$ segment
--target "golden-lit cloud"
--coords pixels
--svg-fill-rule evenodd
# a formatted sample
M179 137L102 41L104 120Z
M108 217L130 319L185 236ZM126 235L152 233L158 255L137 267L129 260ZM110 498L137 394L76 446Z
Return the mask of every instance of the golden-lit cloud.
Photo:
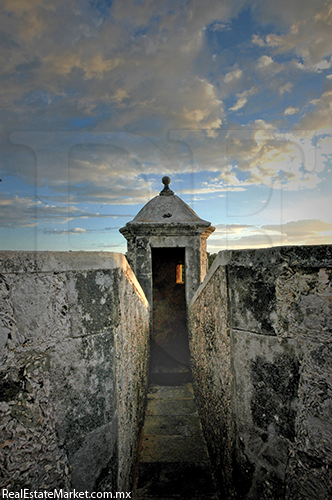
M226 74L224 78L224 82L227 83L229 83L240 78L242 78L241 77L243 73L241 69L236 69L238 70L235 70Z
M237 101L235 105L233 107L229 108L231 112L232 111L237 111L245 106L248 101L249 97L257 93L258 89L255 85L254 87L239 94L237 94Z
M313 155L306 151L304 143L300 143L295 134L279 132L265 124L260 122L261 129L244 129L240 131L229 131L227 139L227 160L229 165L235 164L235 168L231 166L229 172L224 172L219 176L229 183L235 183L238 178L235 170L249 173L246 179L242 181L242 185L258 184L262 183L270 185L271 181L283 185L284 189L297 190L309 185L313 188L319 181L315 171L307 172L303 170L307 159L307 166Z
M70 73L75 67L79 68L82 67L81 59L80 54L71 52L72 53L65 53L53 54L45 57L44 62L50 64L53 72L57 73L61 75L66 75Z
M217 226L215 231L208 241L208 251L215 252L224 249L237 249L270 247L284 245L306 245L315 244L332 243L332 224L322 220L312 219L292 221L285 224L264 225L260 226L241 224L227 224L223 226Z
M115 92L112 97L113 100L119 103L120 103L125 99L129 97L129 95L126 90L127 89L118 88Z
M332 239L332 224L322 220L312 219L305 219L297 221L291 221L281 226L273 225L266 225L261 227L266 230L275 231L281 233L287 236L288 240L293 239L305 238L306 240L323 233L328 233Z
M289 27L288 32L284 35L269 34L263 37L253 34L252 43L260 47L264 47L273 49L274 53L281 53L293 51L296 56L303 60L298 61L298 67L319 71L331 67L331 60L325 59L331 55L332 46L331 13L331 7L330 2L318 2L314 4L306 2L301 13L292 8L296 5L291 3L284 10L283 16L288 15L291 23L292 15L289 15L293 10L297 14L297 18ZM276 14L280 13L282 6L281 2L278 10L276 7Z
M101 53L97 53L91 60L81 63L85 73L85 78L88 79L96 77L97 78L102 78L105 72L108 72L113 70L119 66L124 64L124 60L120 58L109 59L105 60Z
M294 108L293 106L289 106L289 107L285 109L284 114L287 115L291 115L299 113L299 108Z
M319 98L311 101L311 105L314 106L314 109L309 111L303 115L298 124L296 128L300 130L309 130L324 133L322 132L331 133L331 121L332 99L332 90L328 90L322 94Z

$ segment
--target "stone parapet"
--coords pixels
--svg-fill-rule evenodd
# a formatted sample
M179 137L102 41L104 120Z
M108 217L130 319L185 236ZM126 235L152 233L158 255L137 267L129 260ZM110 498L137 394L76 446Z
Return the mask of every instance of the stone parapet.
M331 377L332 369L332 245L323 245L220 252L204 281L191 300L189 311L190 344L196 395L201 412L206 437L221 489L226 498L261 499L307 499L324 500L330 497L332 454L332 429L331 425L332 395Z
M142 424L144 400L146 390L149 354L149 306L141 287L123 255L103 252L0 252L0 332L1 446L4 459L2 486L14 492L24 488L35 490L62 488L80 491L129 491L138 442L138 433Z

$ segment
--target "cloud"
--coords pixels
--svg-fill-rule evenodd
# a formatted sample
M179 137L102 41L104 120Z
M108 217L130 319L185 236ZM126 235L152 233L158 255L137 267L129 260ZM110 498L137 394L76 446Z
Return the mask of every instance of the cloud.
M2 69L11 77L4 99L7 107L11 102L17 114L36 125L47 117L48 123L58 129L68 126L67 122L71 117L92 118L91 127L107 130L128 130L144 134L165 133L170 128L202 127L211 130L225 124L226 113L220 96L230 97L235 90L233 85L251 85L247 88L258 87L244 74L244 70L232 67L223 77L221 68L216 76L231 86L220 91L212 78L207 77L206 57L209 49L206 34L208 26L213 31L230 30L230 19L235 18L243 3L211 1L203 7L199 2L192 1L179 5L174 1L168 1L163 4L150 0L143 3L114 1L107 11L107 15L101 15L101 5L96 2L81 2L79 8L73 0L58 0L56 5L38 0L30 2L18 1L4 3L6 8L16 12L12 19L2 20L2 26L13 43L3 49ZM19 33L21 18L28 11L41 19L47 29L27 47L23 46ZM280 49L285 37L274 38L273 33L261 38L256 34L252 41L259 47ZM278 73L285 66L275 63L273 54L264 54L258 60L259 70ZM236 87L237 102L229 109L237 112L244 108L250 97L250 91ZM35 61L40 65L32 71L22 71L21 79L15 78L17 65ZM319 2L314 23L326 22ZM278 84L279 93L290 92L290 82ZM293 37L297 36L295 28L289 29ZM282 10L272 9L281 15ZM267 6L262 11L267 16ZM209 85L213 92L207 92Z
M222 249L239 249L248 248L271 247L279 243L280 245L280 238L272 237L270 231L262 229L262 227L252 224L228 224L224 225L217 225L216 230L210 237L208 241L208 250L215 252L219 251Z
M302 219L304 220L291 221L281 226L279 225L268 225L262 226L262 228L270 231L274 231L278 232L287 236L288 242L292 239L296 239L303 238L307 241L312 239L322 233L328 232L332 238L332 224L322 220L312 219Z
M321 71L331 67L331 61L326 58L331 55L332 49L332 32L331 28L332 20L332 11L331 4L322 0L310 5L309 1L305 2L301 2L301 9L298 9L295 1L285 4L281 1L277 6L273 4L273 14L275 21L282 20L285 27L288 27L288 33L281 35L271 33L262 38L257 35L253 35L252 42L256 46L272 49L275 54L289 52L293 52L297 58L298 67L306 70L317 71ZM268 11L268 2L266 2L265 7L260 13L265 20L272 19L271 15Z
M282 225L275 224L258 226L241 224L220 226L218 224L216 231L211 236L208 241L208 249L215 252L225 248L230 249L258 248L285 245L303 245L332 243L332 224L322 220L312 219L302 219L304 220L291 221Z
M322 155L327 156L325 157L331 156L332 148L332 135L328 135L320 137L319 138L316 143L317 148Z
M224 193L234 191L234 192L245 191L245 188L237 187L228 187L223 183L215 183L211 182L208 187L201 187L195 186L194 192L196 197L196 195L198 195L209 194L209 195L218 193L222 192ZM182 195L188 194L192 194L193 193L192 189L182 189L181 192ZM196 198L196 202L198 200L203 200L206 198L202 197L199 197L201 198ZM218 195L219 197L223 197L226 195L222 194L224 195Z
M287 115L292 115L298 113L299 113L299 108L294 108L293 106L289 106L289 107L285 109L284 114Z
M270 65L274 62L273 59L269 56L264 55L259 58L257 65L258 68L262 68Z
M263 55L258 60L256 68L260 74L260 78L264 80L265 84L272 88L275 92L275 87L274 80L271 81L271 76L273 75L275 79L277 75L282 72L285 73L285 65L275 62L271 56ZM281 96L285 90L287 91L291 90L290 84L288 82L283 85L277 85L277 89L279 86L279 92Z
M229 250L245 249L254 248L267 248L275 246L273 241L268 235L263 233L264 234L255 234L248 236L242 236L236 239L231 239L226 235L218 240L211 240L211 237L209 238L208 243L208 251L212 253L216 253L222 250L228 249Z
M68 197L71 203L88 200L89 203L119 203L128 204L146 202L151 196L151 187L146 178L146 174L156 170L156 164L167 168L170 162L161 149L149 141L137 135L129 134L98 134L33 132L13 134L11 139L28 145L30 149L3 143L2 174L6 179L13 175L36 187L41 198L45 199L42 190L46 185L50 191L48 198L61 203L67 203Z
M126 251L126 247L125 242L120 242L122 243L110 244L104 243L100 244L94 243L91 244L92 247L103 248L101 249L111 248L116 249L117 252L120 252L125 253Z
M9 228L18 227L30 227L38 225L38 219L49 220L57 220L63 222L67 221L80 212L77 208L72 207L48 205L29 197L9 196L3 195L0 202L1 209L0 214L0 226Z
M104 74L124 65L125 61L121 58L116 57L107 59L106 60L100 52L95 52L93 56L84 54L82 51L74 52L66 50L65 52L54 53L46 56L44 59L44 63L46 63L50 71L63 76L67 75L75 69L82 69L84 73L83 78L87 80L94 78L100 79L104 77Z
M79 235L91 232L91 230L87 230L82 228L76 227L76 228L65 230L52 229L52 230L48 229L44 229L41 231L45 234L50 235L59 235L68 234Z
M45 9L55 10L52 6L44 5L44 0L4 0L4 10L11 13L19 20L19 32L21 37L25 40L29 42L35 37L40 37L46 29L47 25L38 11L42 7Z
M314 108L303 115L298 123L294 128L299 130L303 130L314 131L321 133L325 132L329 134L331 133L331 118L332 96L332 90L328 90L322 94L319 98L314 100L310 103Z
M331 57L329 61L325 59L324 59L319 62L315 64L311 64L310 66L306 65L301 62L295 62L295 66L299 69L305 71L309 69L311 71L320 72L324 70L329 69L332 67L332 59Z
M0 215L0 226L9 228L16 227L31 227L37 225L36 218L36 205L31 199L27 198L20 198L17 196L12 197L6 196L2 196L0 203L1 208Z
M215 31L221 31L230 30L230 28L229 24L225 23L217 22L215 22L212 27L212 30Z
M44 63L48 64L52 69L52 71L61 75L66 75L70 73L74 68L78 68L82 67L81 58L79 54L71 52L63 53L49 55L44 58Z
M229 108L231 112L232 111L237 111L245 106L248 101L248 98L258 92L258 89L255 85L254 87L239 94L237 94L237 101L235 105L233 107Z
M250 229L255 227L254 225L242 224L215 224L216 232L212 234L215 234L221 233L237 235L241 233L244 230ZM213 238L213 235L210 237Z
M329 146L327 137L315 146L315 137L309 134L305 138L302 132L278 130L262 120L258 120L246 126L232 129L217 129L214 136L209 136L204 130L184 131L174 131L172 139L182 145L182 149L170 157L172 164L177 166L177 172L213 172L204 188L213 190L239 189L246 190L251 186L257 185L274 186L285 190L298 191L302 189L314 189L321 181L319 174L325 168L324 164ZM201 188L197 185L195 189Z
M115 92L112 97L113 100L119 103L121 103L124 99L129 98L129 96L126 90L121 88L118 88Z
M304 164L309 171L313 169L311 165L314 160L314 148L309 138L306 142L298 140L296 133L292 134L276 130L262 121L258 121L255 128L243 128L239 130L229 130L226 138L227 146L227 158L228 168L221 173L219 178L232 185L238 184L245 187L254 184L263 184L271 186L276 183L288 190L296 190L306 187L314 188L320 181L316 171L309 172L304 170Z
M155 131L154 118L165 131L170 124L177 127L195 126L218 127L223 118L222 104L214 94L205 91L211 83L200 77L192 79L192 71L196 56L202 51L205 24L217 14L221 18L231 10L228 6L220 7L215 0L205 10L194 4L184 8L184 19L173 1L162 7L154 2L147 2L143 5L127 1L124 6L116 0L112 6L112 17L101 18L97 10L97 5L90 2L81 2L79 9L73 0L58 0L52 11L41 2L7 2L6 7L21 13L7 20L3 18L1 27L11 41L2 51L1 66L6 75L13 78L4 97L6 108L12 103L20 114L33 120L44 119L47 113L49 122L57 123L57 127L63 129L61 122L75 115L83 117L98 116L99 128L109 129L113 127L123 129L130 124L132 131L144 131L145 126ZM32 40L29 47L23 47L20 32L27 8L30 14L38 17L46 27L39 40ZM24 70L20 79L15 78L17 65L38 61L39 67L31 74ZM29 92L39 93L41 89L48 98L43 109L30 99ZM167 14L158 27L155 20L157 13L159 19L161 10ZM113 112L117 106L121 107L121 114ZM137 26L144 27L145 35L141 33ZM126 98L126 107L122 105Z
M291 92L292 88L293 88L293 84L289 82L287 82L287 83L283 85L280 87L279 88L279 94L282 95L283 95L284 92Z
M252 38L252 43L260 47L264 47L266 44L266 42L260 37L258 35L254 34Z
M243 73L241 69L237 69L233 71L226 74L224 78L224 81L225 83L229 83L240 78L242 78L241 77Z
M87 219L92 218L96 219L130 217L128 215L113 213L98 213L80 209L70 204L62 205L48 204L32 197L25 197L2 195L0 202L0 227L7 228L23 228L36 226L41 222L49 222L62 224L77 219Z

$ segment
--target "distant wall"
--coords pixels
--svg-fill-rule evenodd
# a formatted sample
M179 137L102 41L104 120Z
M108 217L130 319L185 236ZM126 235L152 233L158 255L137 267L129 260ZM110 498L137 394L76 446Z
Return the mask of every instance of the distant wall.
M215 471L225 498L251 499L325 500L331 497L332 471L332 285L332 246L308 246L220 252L205 280L192 299L189 309L190 341L196 395L211 456L215 465Z
M120 254L87 252L0 252L0 413L1 452L3 456L1 486L13 491L28 488L32 489L75 488L80 491L129 491L134 457L136 452L139 427L142 422L144 398L146 389L149 352L149 313L147 301L124 256Z

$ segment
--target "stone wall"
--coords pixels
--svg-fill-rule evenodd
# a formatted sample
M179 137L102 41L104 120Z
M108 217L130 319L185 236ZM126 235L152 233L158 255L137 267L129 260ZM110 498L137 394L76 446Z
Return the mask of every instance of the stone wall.
M167 227L151 228L149 236L136 234L134 239L130 239L127 235L128 245L128 250L127 254L128 260L138 279L151 306L153 300L152 285L152 249L157 248L185 248L186 300L188 304L206 274L206 237L201 239L198 228L188 226L183 229L184 225L182 225L182 230L186 233L181 235L181 231L175 226L169 224ZM201 262L205 258L203 267Z
M1 394L0 411L1 457L1 486L15 492L25 487L34 490L61 488L75 488L79 491L129 491L133 464L137 448L138 430L142 423L144 398L146 389L149 353L149 308L145 297L124 256L120 254L88 252L0 252L0 354L1 360L0 383Z
M324 500L331 498L332 472L332 311L332 246L308 246L220 252L204 282L192 299L189 310L190 342L195 389L210 453L214 463L223 498L253 499Z

